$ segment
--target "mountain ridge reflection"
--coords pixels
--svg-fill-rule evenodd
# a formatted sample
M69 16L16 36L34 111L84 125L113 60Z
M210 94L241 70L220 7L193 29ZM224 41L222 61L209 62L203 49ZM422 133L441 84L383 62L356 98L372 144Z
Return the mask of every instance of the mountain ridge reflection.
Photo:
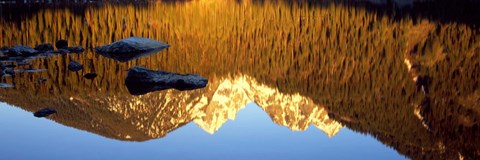
M152 55L123 64L93 53L91 49L80 55L64 55L32 60L29 65L34 68L47 68L45 72L16 74L15 79L8 77L7 82L14 81L17 85L12 88L2 88L0 100L33 111L39 107L58 106L66 113L52 116L72 115L76 117L63 117L63 124L85 130L96 128L100 134L109 137L143 137L144 141L150 137L164 135L204 114L192 116L189 112L197 104L207 105L215 95L219 103L236 103L221 98L238 95L238 103L244 104L252 99L264 107L277 124L296 125L295 130L302 130L316 118L321 120L326 112L329 118L354 131L370 135L400 153L414 159L479 159L480 151L480 112L479 107L480 29L457 23L439 23L426 18L422 19L410 18L394 19L362 9L334 5L318 8L302 5L266 2L262 5L224 1L209 3L205 1L193 1L189 3L167 5L157 4L142 8L131 6L110 6L102 8L89 8L81 17L68 10L45 10L35 14L35 18L22 20L19 26L0 20L1 45L27 44L31 46L41 43L64 39L90 48L134 35L162 40L173 46L163 53ZM123 82L127 69L136 65L182 73L195 73L217 82L214 87L227 86L236 91L213 89L209 92L200 90L181 94L182 98L163 107L154 107L147 105L158 103L177 93L169 90L131 98ZM281 97L307 106L297 110L282 106L268 107L276 98L261 99L244 91L253 83L243 84L242 76L250 77L261 86L266 86L287 97ZM236 111L211 109L204 112L211 113L211 117L196 121L212 134L229 117L233 118ZM65 69L70 60L77 60L86 66L80 73L72 73ZM98 73L99 77L86 82L81 75L90 72ZM46 77L46 83L38 84L30 81ZM66 25L54 25L49 19L57 19ZM423 82L416 82L414 77L429 77ZM97 108L73 107L77 105L101 106ZM161 128L150 128L151 124L161 124ZM160 120L145 118L150 116L164 118ZM109 116L113 109L117 110L113 116ZM106 107L106 103L119 106ZM176 109L168 106L185 106ZM273 92L261 93L266 96ZM217 116L213 111L220 112Z
M306 130L310 124L314 125L328 136L331 137L338 133L342 125L334 120L329 119L328 114L324 107L313 104L312 100L298 95L279 94L278 90L264 86L247 76L241 76L232 80L226 79L216 79L205 89L198 91L187 91L183 92L174 90L150 93L142 96L119 95L107 96L97 96L97 98L88 100L84 97L72 95L70 97L60 96L48 99L52 104L59 103L64 105L54 106L58 113L48 118L52 120L65 125L77 128L111 138L129 141L141 141L164 137L170 132L185 124L193 121L206 132L213 134L229 119L234 120L238 111L245 107L248 102L255 102L269 114L273 121L279 125L284 126L294 131ZM17 106L31 112L36 107ZM105 120L112 117L113 121ZM112 130L116 134L109 134ZM82 114L78 111L87 111ZM87 124L87 127L78 124ZM95 116L95 112L101 114ZM115 124L122 120L121 124ZM84 118L86 116L91 118Z

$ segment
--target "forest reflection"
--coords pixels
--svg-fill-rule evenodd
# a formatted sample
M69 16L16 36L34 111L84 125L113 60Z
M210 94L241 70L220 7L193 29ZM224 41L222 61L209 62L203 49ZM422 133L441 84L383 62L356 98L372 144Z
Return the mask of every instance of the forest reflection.
M169 132L189 122L194 122L208 132L213 134L228 118L233 119L239 109L249 102L255 102L267 112L275 123L288 127L293 130L303 130L311 124L322 130L329 136L335 135L342 126L374 136L383 143L394 148L400 153L414 159L441 159L466 158L477 159L480 154L479 138L480 126L480 92L478 88L480 69L480 32L471 21L438 16L407 16L395 17L388 13L383 14L366 7L353 7L336 3L328 3L321 7L305 3L270 2L193 1L186 3L155 3L144 6L105 4L101 7L85 7L80 13L67 8L55 8L36 11L18 21L0 20L0 46L9 46L21 44L32 46L42 43L64 39L89 49L83 54L64 55L32 60L18 69L47 69L43 72L31 73L19 73L14 77L4 77L3 82L15 82L14 88L2 88L0 100L32 112L47 106L54 108L59 112L50 118L60 123L116 139L141 141L165 136ZM210 84L204 89L186 92L171 90L151 93L143 96L133 96L129 94L123 80L126 76L126 70L133 66L142 66L182 73L194 73L207 77ZM172 45L167 50L146 57L123 63L104 57L93 52L92 48L131 36L147 37L160 40ZM80 61L86 67L80 73L68 72L66 65L71 60ZM90 81L83 80L82 74L96 72L98 77ZM46 83L34 83L38 78L47 78Z

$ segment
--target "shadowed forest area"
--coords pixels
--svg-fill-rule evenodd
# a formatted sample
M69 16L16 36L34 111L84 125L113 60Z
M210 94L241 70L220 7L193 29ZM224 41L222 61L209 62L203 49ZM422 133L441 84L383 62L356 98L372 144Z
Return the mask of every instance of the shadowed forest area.
M328 0L324 1L308 0L246 0L255 5L265 5L265 3L284 3L290 5L303 5L311 7L326 8L331 5L341 5L347 8L352 8L363 9L376 14L380 16L387 15L392 19L399 20L405 18L410 18L415 20L420 19L430 19L428 20L444 23L460 23L478 27L480 23L477 19L480 19L480 1L474 0L459 0L455 1L447 0ZM51 2L45 1L31 2L20 0L22 1L3 1L4 5L0 3L0 20L13 21L18 23L22 20L33 16L37 12L46 8L51 9L69 9L73 13L80 16L84 15L86 10L90 8L99 8L111 5L132 5L144 8L157 3L161 3L165 4L170 3L176 4L181 3L190 3L195 1L187 0L147 0L135 1L127 0L105 1L76 1L54 0ZM240 0L236 0L237 3L242 3L245 1Z
M227 115L235 114L245 101L235 91L235 85L220 88L225 80L233 81L239 77L248 76L246 82L254 84L249 90L263 86L277 91L279 95L298 95L306 101L311 100L316 106L296 112L311 116L315 107L328 112L328 124L336 128L338 123L355 131L371 135L411 159L477 159L480 155L480 94L479 88L480 60L480 31L478 27L478 1L455 1L419 2L412 6L400 9L388 9L365 3L353 4L340 1L320 3L295 3L284 1L220 1L160 2L146 5L125 4L121 5L107 3L97 7L85 6L77 11L68 7L55 7L22 14L17 18L13 18L18 9L2 10L1 17L9 17L0 20L0 46L11 46L21 44L32 46L45 42L52 43L60 39L66 39L72 44L84 46L88 50L81 54L62 55L33 60L21 68L43 68L45 72L16 74L15 78L8 77L2 81L16 83L14 88L1 88L0 100L30 111L54 104L61 113L50 117L59 123L121 140L145 140L162 137L171 131L195 119L197 110L207 113L218 111L221 107L193 107L215 102L216 91L221 88L234 105ZM211 82L207 88L190 92L168 91L155 92L142 96L130 96L124 84L127 69L136 65L182 73L195 73L208 78ZM103 57L93 52L92 48L131 36L141 36L160 40L172 45L168 49L148 57L124 63ZM72 59L85 65L85 69L77 73L68 71L66 66ZM253 96L264 92L261 88L246 95L255 102L273 100L267 96ZM84 80L82 74L95 71L99 76L93 80ZM272 110L260 105L275 120L275 113L287 110ZM35 81L40 78L48 78L47 84L40 84ZM325 117L323 112L318 112L317 120ZM155 126L153 130L143 126ZM284 101L294 101L285 97ZM104 117L100 121L94 117Z

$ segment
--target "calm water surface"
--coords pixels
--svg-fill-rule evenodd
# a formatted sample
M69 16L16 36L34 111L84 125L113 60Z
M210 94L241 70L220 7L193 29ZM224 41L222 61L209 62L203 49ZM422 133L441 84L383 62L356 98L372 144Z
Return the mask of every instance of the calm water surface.
M367 135L356 133L348 129L343 129L335 137L329 138L320 131L313 128L303 132L294 132L274 124L263 111L253 104L247 105L246 109L239 111L237 120L227 122L220 130L213 135L206 133L192 122L172 132L164 138L143 142L125 142L106 138L87 132L57 124L48 120L38 119L26 112L2 104L1 120L2 136L16 138L5 138L2 142L2 159L30 159L34 157L42 159L100 159L298 159L317 159L325 157L337 159L355 159L360 157L371 159L404 159L406 158Z
M34 4L26 5L0 4L0 46L24 45L33 47L42 43L53 43L64 38L73 46L79 45L87 49L82 53L12 60L0 60L0 64L16 64L15 76L2 76L0 84L0 159L422 159L478 159L480 155L480 35L479 23L480 5L474 1L462 1L452 4L444 1L407 4L396 4L330 2L248 1L199 1L182 2L58 4ZM183 73L194 73L208 78L209 83L205 88L189 91L165 90L139 96L131 95L124 83L128 68L140 65L152 69ZM126 62L120 62L95 53L92 48L133 36L146 37L169 43L170 48L148 56ZM57 113L45 118L36 118L31 113L46 107L57 109ZM84 69L78 72L70 72L66 67L71 60L84 64ZM85 79L83 75L92 72L99 74L94 80ZM432 7L453 9L448 10L428 9Z

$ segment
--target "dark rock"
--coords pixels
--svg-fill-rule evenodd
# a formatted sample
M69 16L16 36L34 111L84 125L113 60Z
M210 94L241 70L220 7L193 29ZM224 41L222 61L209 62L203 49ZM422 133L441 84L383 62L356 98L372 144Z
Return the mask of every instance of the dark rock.
M13 68L8 68L4 69L0 69L0 76L11 76L15 75L15 70L14 72Z
M17 66L13 64L2 64L1 66L0 64L0 69L13 68L14 68Z
M10 48L8 53L10 57L11 56L30 56L34 55L38 53L38 51L30 47L26 46L16 46L11 48Z
M158 52L164 49L169 47L169 45L156 40L149 39L145 38L135 37L131 37L126 39L120 40L108 45L96 47L95 52L109 58L111 58L122 62L126 62L135 59L150 55Z
M68 47L62 48L66 50L67 50L72 53L80 53L84 51L84 50L81 46L78 46L74 47Z
M52 53L59 54L66 54L70 53L70 51L66 49L59 49L55 51Z
M8 59L8 57L9 53L8 53L10 49L9 47L1 47L0 50L0 59Z
M9 51L11 49L9 47L3 46L5 47L1 47L0 50L0 51L4 52L4 53Z
M16 72L25 73L34 73L46 71L46 69L42 69L36 68L38 69L28 69L16 70Z
M0 51L0 59L8 59L8 57L7 53L5 53L2 51Z
M2 60L9 59L10 52L10 48L8 47L1 47L0 50L0 59Z
M53 51L54 49L53 45L48 43L45 43L41 44L35 47L34 49L40 52L44 52Z
M54 54L66 54L70 53L70 51L66 49L59 49L57 50L49 51L42 53L42 55L47 56Z
M84 78L89 79L93 79L97 77L97 74L95 73L88 73L84 75Z
M54 51L49 51L42 53L42 55L47 56L54 54L66 54L71 53L70 51L64 48L63 49L53 50Z
M14 75L15 74L15 70L14 72L13 68L8 68L4 70L5 73L10 75Z
M70 63L68 64L68 68L71 72L72 71L76 72L83 69L83 65L76 61L70 61Z
M68 47L68 41L64 40L59 40L55 43L55 47L58 49L61 49L67 47Z
M54 109L50 108L46 108L42 109L34 113L34 116L39 118L41 117L45 117L55 113L56 113L58 112Z
M205 78L195 74L179 74L160 70L156 71L152 70L142 67L137 66L129 69L127 77L125 81L127 88L132 95L140 95L155 91L168 89L172 88L183 91L184 90L192 90L202 88L208 84L208 80Z

